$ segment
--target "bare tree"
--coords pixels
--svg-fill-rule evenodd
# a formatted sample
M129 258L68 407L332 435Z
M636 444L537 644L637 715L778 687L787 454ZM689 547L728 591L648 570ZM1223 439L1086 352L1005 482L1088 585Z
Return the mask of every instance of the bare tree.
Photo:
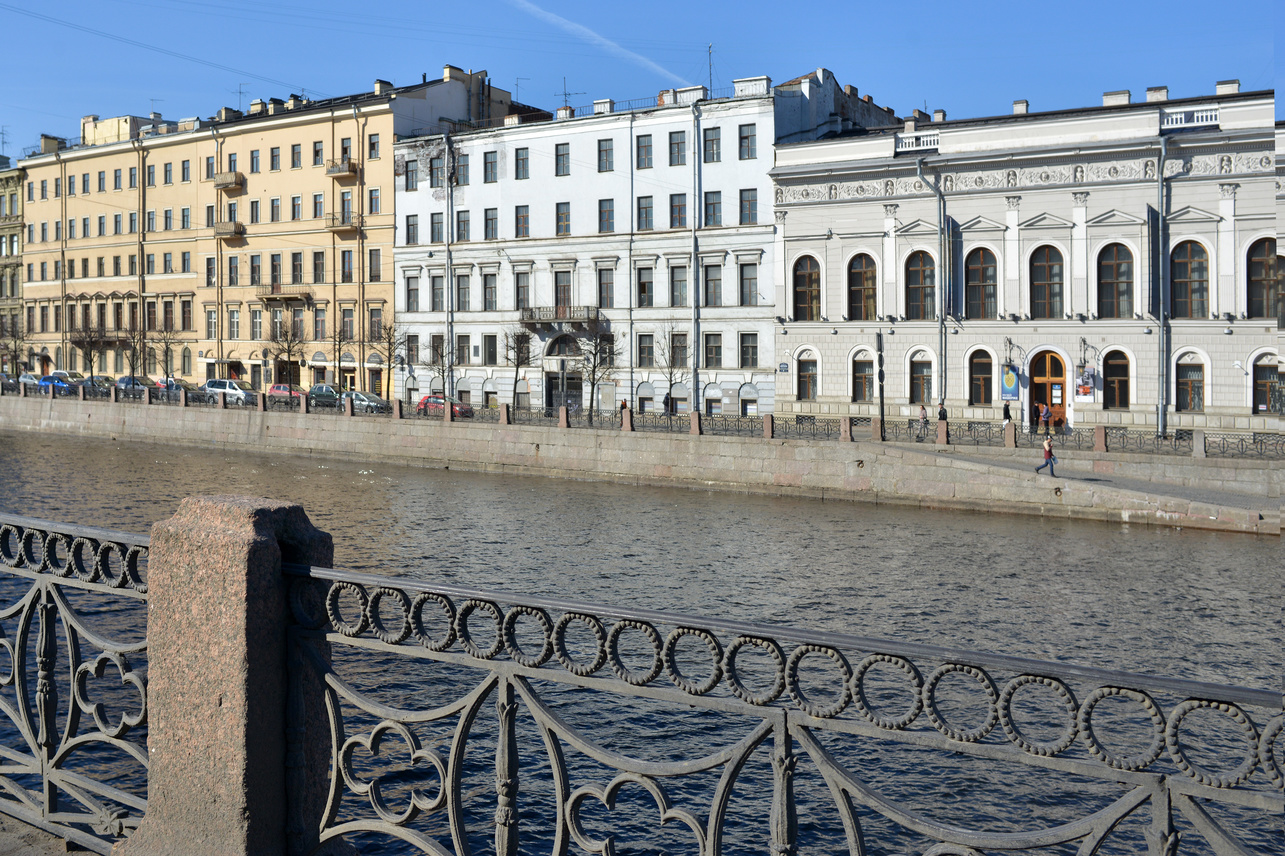
M331 347L334 365L334 386L342 387L341 369L342 365L342 355L345 349L354 339L350 331L346 330L342 322L342 318L336 318L335 323L331 325L330 334L327 340Z
M174 350L180 345L186 340L182 330L175 330L172 321L164 323L151 333L150 339L159 350L161 370L167 380L173 375Z
M616 369L616 364L620 356L620 346L609 330L594 324L575 337L579 354L573 358L583 382L588 382L590 391L590 405L588 409L588 423L592 426L597 397L597 390L600 385L612 379Z
M143 324L131 322L130 327L121 333L125 346L125 354L129 367L130 375L136 377L142 374L140 370L144 363L149 338L148 332Z
M503 339L506 362L514 368L513 379L512 407L517 408L517 388L520 376L520 369L531 362L531 340L530 333L521 327L513 327L505 330Z
M27 341L27 334L22 321L18 315L8 317L0 316L0 356L15 376L19 374L24 361L23 348Z
M308 340L304 323L300 320L284 317L278 320L275 316L271 321L270 341L275 353L275 358L278 364L274 372L276 383L298 383L299 378L298 371L299 365L304 356ZM286 377L281 379L281 364L284 364Z
M669 322L660 329L657 335L658 340L655 344L656 364L668 385L665 399L668 403L665 408L666 415L671 415L673 407L672 390L675 384L685 383L690 376L689 349L687 332L681 332L673 322Z
M445 335L440 334L436 336L430 335L430 344L427 349L421 348L421 356L420 365L426 369L428 374L439 381L444 395L447 394L448 386L447 382L452 370L446 351ZM431 392L433 385L430 381L429 390Z
M94 363L99 353L104 351L108 343L113 340L101 324L90 324L77 327L69 331L68 339L70 344L82 353L86 376L92 378L94 374Z
M381 323L371 330L371 344L387 368L384 380L385 393L382 397L392 400L393 368L401 360L405 360L407 344L407 330L404 325L393 323Z

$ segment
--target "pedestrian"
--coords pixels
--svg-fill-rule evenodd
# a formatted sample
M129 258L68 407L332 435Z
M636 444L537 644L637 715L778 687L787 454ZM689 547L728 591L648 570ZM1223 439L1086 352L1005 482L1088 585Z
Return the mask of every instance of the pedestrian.
M920 435L921 437L926 435L928 430L928 417L925 405L921 404L919 413L920 425Z
M1043 443L1044 463L1035 469L1036 474L1046 467L1049 467L1050 476L1056 478L1054 467L1057 460L1052 450L1053 446L1052 439L1047 435Z
M671 398L668 393L664 396L663 403L663 408L665 415L669 416L671 409Z
M947 426L945 441L948 445L950 442L950 438L948 422L947 423L948 417L947 411L944 405L944 399L939 404L938 418L940 423L945 423Z
M1048 405L1046 403L1041 405L1041 417L1043 424L1044 432L1047 438L1050 433L1051 411Z
M1011 413L1010 402L1005 401L1003 405L1003 424L1005 428L1011 422Z

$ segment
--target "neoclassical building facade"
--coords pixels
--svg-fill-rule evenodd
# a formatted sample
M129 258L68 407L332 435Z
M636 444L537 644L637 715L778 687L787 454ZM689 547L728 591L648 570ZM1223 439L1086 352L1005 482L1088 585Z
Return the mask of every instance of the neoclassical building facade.
M1272 92L1240 92L1238 82L1226 81L1208 97L1171 99L1161 86L1135 102L1127 92L1106 93L1101 107L1037 113L1017 101L1012 115L965 121L918 113L893 128L841 133L822 140L779 146L774 171L777 235L776 411L786 413L872 415L910 419L943 403L952 419L998 421L1006 399L1019 422L1047 404L1056 426L1108 425L1176 429L1261 430L1280 427L1269 405L1278 379L1280 299L1278 273Z

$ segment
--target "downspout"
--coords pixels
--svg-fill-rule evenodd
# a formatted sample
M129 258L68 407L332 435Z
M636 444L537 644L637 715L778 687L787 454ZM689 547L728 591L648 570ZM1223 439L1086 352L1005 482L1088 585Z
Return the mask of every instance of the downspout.
M1157 216L1156 220L1157 272L1156 282L1157 294L1156 304L1159 318L1158 355L1157 434L1163 437L1167 432L1167 357L1168 343L1167 282L1169 278L1168 252L1166 247L1164 169L1167 156L1167 138L1161 135L1157 171Z
M142 365L142 373L146 376L148 372L146 337L148 331L146 263L145 253L146 225L145 209L146 205L146 178L144 162L145 158L141 140L137 139L131 141L137 154L138 164L138 229L137 236L139 309L141 316L144 350L138 358Z
M945 402L947 390L947 367L945 315L946 305L946 291L949 286L949 267L947 253L948 249L945 232L946 216L945 198L939 186L939 182L930 184L923 171L924 158L918 158L916 162L917 177L926 185L931 187L937 198L939 245L939 265L941 271L936 288L936 311L939 324L939 361L941 382L938 397L940 401Z
M448 132L443 132L443 177L447 192L446 222L444 226L443 235L445 239L445 280L447 315L447 326L445 348L448 369L444 394L454 398L455 390L455 339L454 335L455 285L452 263L452 240L454 228L453 195L454 170L451 157L451 146Z
M365 162L364 157L359 163L357 186L357 198L354 202L354 207L357 214L357 258L355 262L358 289L356 326L359 333L358 356L363 356L361 365L364 370L366 361L364 356L367 338L370 334L367 324L368 318L364 318L360 313L367 310L365 303L365 288L366 280L364 210L365 184L364 176ZM356 128L356 152L359 158L361 152L365 151L364 127L366 123L359 118L357 105L353 104L352 109L353 118ZM359 376L357 380L357 388L370 392L366 385L366 378ZM391 365L386 369L391 373Z
M692 340L689 345L690 359L692 368L689 413L700 406L701 398L699 372L701 348L700 335L700 303L702 292L701 276L703 272L700 264L698 236L698 219L704 215L700 193L700 166L703 150L700 142L699 99L692 104L693 127L692 146L692 187L691 230L692 250L691 271L692 329Z
M222 311L224 306L222 285L223 281L223 253L224 247L222 241L214 235L216 266L215 264L216 310L215 314L216 376L223 373L219 367L223 365ZM215 157L216 171L221 163L221 143L215 126L211 125L211 136L216 146L216 153ZM216 189L216 197L214 223L211 227L218 223L221 215L220 209L222 202ZM200 166L198 161L198 171Z
M630 200L630 228L627 248L626 283L629 341L628 345L629 371L629 391L628 398L631 410L636 409L636 389L634 368L636 361L634 323L634 311L632 253L635 238L637 201L635 195L636 145L633 131L635 115L630 110L629 117L628 149ZM656 279L653 272L653 284Z
M68 339L68 334L71 319L67 317L67 310L68 302L66 280L66 202L67 198L66 167L59 152L55 151L55 159L59 169L59 179L63 190L59 195L61 224L58 229L59 235L60 262L59 266L60 276L60 303L64 317L64 323L60 332L60 343L70 363L70 343Z

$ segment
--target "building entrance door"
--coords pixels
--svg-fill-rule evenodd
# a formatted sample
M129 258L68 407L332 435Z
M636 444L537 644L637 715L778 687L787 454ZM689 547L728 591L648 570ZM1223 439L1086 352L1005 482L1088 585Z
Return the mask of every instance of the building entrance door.
M1047 404L1051 412L1050 426L1052 430L1059 430L1065 426L1068 388L1064 361L1055 353L1048 350L1035 354L1030 367L1030 384L1032 413L1037 412L1038 405Z
M577 373L548 372L545 379L546 399L546 407L557 408L565 404L572 413L583 405L583 390L581 376ZM565 377L565 392L562 385Z

